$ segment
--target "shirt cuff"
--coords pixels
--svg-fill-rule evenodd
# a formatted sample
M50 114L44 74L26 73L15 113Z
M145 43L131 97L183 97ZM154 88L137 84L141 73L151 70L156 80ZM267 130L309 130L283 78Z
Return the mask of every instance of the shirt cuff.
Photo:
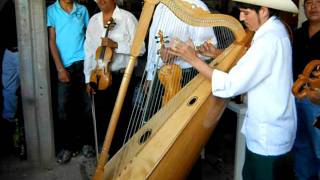
M89 75L85 75L85 82L87 85L90 81L90 76Z
M215 96L215 92L222 91L220 90L225 90L225 85L227 73L224 72L216 69L214 69L212 75L212 91Z

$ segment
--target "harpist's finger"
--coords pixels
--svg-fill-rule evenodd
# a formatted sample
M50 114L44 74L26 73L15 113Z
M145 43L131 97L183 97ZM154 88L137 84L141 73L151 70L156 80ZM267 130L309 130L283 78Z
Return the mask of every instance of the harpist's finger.
M170 54L177 56L180 56L180 53L172 48L168 51Z

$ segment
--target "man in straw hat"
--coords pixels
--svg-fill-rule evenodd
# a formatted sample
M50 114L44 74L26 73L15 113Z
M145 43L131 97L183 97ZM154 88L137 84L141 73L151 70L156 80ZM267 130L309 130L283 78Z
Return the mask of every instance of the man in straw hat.
M242 173L245 180L282 179L292 179L292 173L287 166L288 164L287 160L288 154L292 147L294 142L296 130L296 112L294 98L290 91L293 82L291 74L292 72L292 53L290 39L284 25L277 16L278 11L285 11L295 13L299 12L297 8L291 0L236 0L240 11L240 20L244 22L248 29L255 31L251 46L237 64L227 73L211 68L200 60L190 40L185 43L178 39L171 42L171 53L181 57L193 66L203 75L212 81L212 91L213 95L224 98L227 98L241 94L247 93L248 97L248 109L242 129L246 139L246 153L245 162ZM200 53L209 55L215 52L213 45L206 43L200 49Z
M298 179L320 179L320 130L313 126L314 122L316 122L317 117L320 118L320 93L314 92L314 96L300 100L296 99L298 122L297 134L293 150L295 163L295 172ZM320 59L320 8L320 0L304 0L304 11L307 18L307 21L303 23L301 28L300 28L294 33L293 50L293 74L294 79L297 79L299 74L301 73L306 65L313 60Z

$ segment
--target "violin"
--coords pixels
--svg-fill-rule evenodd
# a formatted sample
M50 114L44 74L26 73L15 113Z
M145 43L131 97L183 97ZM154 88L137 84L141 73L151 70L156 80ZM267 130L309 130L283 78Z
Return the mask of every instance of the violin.
M293 91L294 96L300 99L307 97L315 104L319 104L318 100L319 100L318 96L320 96L320 60L313 60L309 63L308 63L304 69L303 73L299 75L292 88L292 93ZM315 121L313 125L315 127L319 129L320 129L320 116L318 116ZM313 97L317 97L314 101Z
M179 65L173 63L173 62L175 58L167 60L166 60L164 65L162 66L158 72L158 77L160 81L160 82L164 87L164 94L162 98L162 106L163 106L175 95L181 90L182 71ZM161 46L162 47L166 46L163 44L165 43L164 38L162 31L159 31L158 33L159 37Z
M96 55L95 53L96 61L97 61L95 69L91 72L90 81L90 86L95 90L106 90L112 83L112 75L110 70L110 66L113 54L113 49L109 47L103 46L99 46L96 50ZM108 37L109 30L114 27L115 23L112 17L106 24L105 27L106 30L105 37Z
M297 79L292 87L292 91L295 97L299 98L297 99L301 99L307 97L309 97L311 99L310 97L314 94L317 93L320 95L320 60L313 60L309 63L308 63L304 69L303 73L298 76L298 79Z

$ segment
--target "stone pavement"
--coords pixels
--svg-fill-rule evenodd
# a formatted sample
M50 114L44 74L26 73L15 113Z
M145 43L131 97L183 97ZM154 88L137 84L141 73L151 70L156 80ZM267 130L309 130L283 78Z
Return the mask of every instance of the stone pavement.
M37 168L31 167L28 161L21 161L17 158L11 155L5 157L1 157L0 162L0 179L3 180L87 180L91 179L92 174L94 171L96 161L95 157L93 158L86 158L80 155L71 159L69 163L61 165L57 163L54 163L52 169Z
M94 172L96 164L96 160L95 157L91 158L86 158L80 154L76 157L72 158L69 163L61 165L53 161L53 165L51 169L37 168L32 167L27 161L21 161L11 153L4 153L0 152L0 180L90 180ZM204 159L202 159L202 180L209 180L214 179L217 180L233 180L235 138L235 128L230 121L232 122L235 117L228 117L221 120L205 149Z
M84 156L80 155L71 159L69 163L61 165L54 162L52 169L37 168L31 167L28 161L21 161L16 157L12 155L8 155L0 158L0 179L3 180L90 180L94 172L96 161L95 157L91 158L85 158ZM218 180L233 180L233 166L232 151L224 151L224 153L218 156L210 152L206 152L205 159L202 160L202 180L209 180L213 179Z

